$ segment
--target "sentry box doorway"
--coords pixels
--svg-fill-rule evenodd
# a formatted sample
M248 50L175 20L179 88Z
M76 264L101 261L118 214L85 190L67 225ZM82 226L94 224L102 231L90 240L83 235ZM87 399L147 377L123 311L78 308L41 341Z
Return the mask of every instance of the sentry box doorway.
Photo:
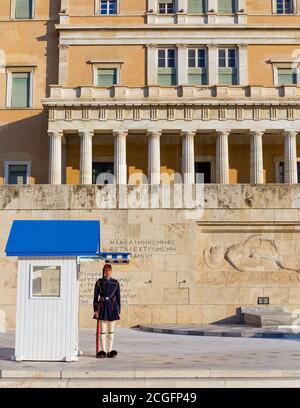
M116 253L100 252L100 222L91 220L14 220L5 250L7 256L18 256L18 262L15 354L12 358L17 361L29 360L38 361L77 361L80 354L78 340L79 309L80 263L87 261L104 261L110 263L129 263L130 253Z

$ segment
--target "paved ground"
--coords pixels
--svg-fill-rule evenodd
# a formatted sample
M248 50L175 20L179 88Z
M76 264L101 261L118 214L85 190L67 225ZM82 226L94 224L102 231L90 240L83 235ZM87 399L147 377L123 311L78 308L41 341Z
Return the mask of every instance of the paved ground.
M300 339L266 339L186 336L173 334L150 333L135 329L118 328L116 333L115 346L119 353L116 359L94 359L94 344L95 336L93 330L80 330L80 345L83 355L78 362L69 363L51 362L12 362L9 357L13 354L14 332L10 331L5 334L0 334L0 368L1 372L0 387L10 386L94 386L99 387L111 385L116 387L121 386L157 386L162 385L171 387L183 385L188 386L242 386L257 386L295 386L300 387Z

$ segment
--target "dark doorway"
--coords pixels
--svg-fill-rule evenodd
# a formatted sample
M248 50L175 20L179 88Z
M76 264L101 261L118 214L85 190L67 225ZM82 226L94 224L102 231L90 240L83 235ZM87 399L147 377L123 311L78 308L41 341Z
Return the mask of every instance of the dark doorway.
M114 171L114 163L112 162L93 162L93 181L92 179L93 184L111 184L115 181L113 179Z
M213 182L211 180L211 162L195 162L195 173L196 183L202 183L204 182L205 184Z

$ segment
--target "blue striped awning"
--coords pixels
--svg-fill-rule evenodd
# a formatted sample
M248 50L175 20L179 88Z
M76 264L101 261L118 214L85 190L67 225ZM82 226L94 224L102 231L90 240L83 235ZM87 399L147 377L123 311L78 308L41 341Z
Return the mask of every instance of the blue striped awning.
M100 252L98 255L94 256L81 256L80 258L80 262L106 261L106 263L113 264L127 264L129 263L131 258L131 254L130 253L126 253L106 252Z
M101 259L108 263L119 264L125 264L129 263L131 256L131 254L129 253L119 253L111 252L113 253L107 252L101 252L100 255Z

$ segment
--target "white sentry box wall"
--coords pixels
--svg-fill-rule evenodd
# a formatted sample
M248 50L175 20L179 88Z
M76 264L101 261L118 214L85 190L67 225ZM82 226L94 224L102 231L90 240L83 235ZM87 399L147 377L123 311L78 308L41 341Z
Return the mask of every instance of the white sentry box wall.
M76 361L78 358L78 326L79 304L79 267L76 257L18 257L18 281L17 298L16 333L15 354L14 359L17 361L27 360L48 361ZM32 271L34 266L60 266L60 293L58 297L45 297L33 296L32 289Z

